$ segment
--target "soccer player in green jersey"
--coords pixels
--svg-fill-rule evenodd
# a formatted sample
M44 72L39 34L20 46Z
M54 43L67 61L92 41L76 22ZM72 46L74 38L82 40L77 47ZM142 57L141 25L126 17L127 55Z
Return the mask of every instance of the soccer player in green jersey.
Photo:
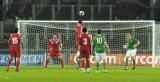
M99 64L100 60L103 60L103 72L107 72L106 68L105 70L106 66L106 60L107 56L106 55L107 49L110 54L110 50L108 45L106 41L104 36L101 34L101 30L99 29L98 28L97 33L93 38L92 43L92 49L95 55L96 63L97 71L95 72L99 72Z
M126 60L125 69L123 70L128 70L128 66L127 68L128 64L128 60L130 56L133 62L133 66L132 70L135 70L135 62L136 64L135 60L135 56L137 51L137 47L140 43L140 41L133 37L132 37L130 33L127 33L127 35L128 39L126 44L122 46L124 47L123 48L127 49L126 56Z

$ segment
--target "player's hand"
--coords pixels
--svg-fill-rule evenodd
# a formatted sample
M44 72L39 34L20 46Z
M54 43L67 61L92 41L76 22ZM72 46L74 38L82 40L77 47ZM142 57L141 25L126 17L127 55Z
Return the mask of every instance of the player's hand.
M132 46L135 48L138 46L136 45Z
M126 49L128 47L125 45L123 45L123 48Z

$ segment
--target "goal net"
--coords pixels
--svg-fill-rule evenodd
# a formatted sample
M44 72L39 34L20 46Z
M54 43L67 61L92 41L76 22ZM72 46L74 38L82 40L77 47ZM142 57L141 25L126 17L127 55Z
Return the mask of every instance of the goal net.
M139 46L138 45L138 49L136 57L136 64L139 65L149 65L156 66L160 65L159 60L160 62L159 56L160 50L160 32L159 34L160 27L156 26L154 21L144 21L140 20L142 21L83 21L84 25L88 28L88 33L93 36L94 36L97 30L97 29L101 29L103 34L104 35L109 46L111 51L111 54L107 54L107 59L108 57L107 63L109 64L118 65L122 65L124 64L125 54L126 50L123 49L123 45L125 44L127 38L126 33L130 32L131 34L132 32L132 36L136 38L141 42ZM62 54L66 64L72 63L75 55L70 55L76 50L75 35L75 28L77 21L47 21L21 20L19 21L18 22L18 27L20 30L20 34L22 35L25 48L21 50L22 55L22 59L26 61L22 62L27 65L37 64L42 66L45 60L45 59L48 52L47 44L48 40L52 38L53 34L57 34L59 38L60 39L61 39L63 44L63 48L61 51ZM95 63L93 59L91 59L91 63ZM56 63L58 62L54 61L52 62Z

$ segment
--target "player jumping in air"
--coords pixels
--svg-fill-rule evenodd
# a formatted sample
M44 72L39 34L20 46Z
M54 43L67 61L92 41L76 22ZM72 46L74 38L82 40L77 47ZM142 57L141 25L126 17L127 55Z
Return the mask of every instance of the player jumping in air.
M130 56L133 62L133 66L132 70L135 70L135 62L136 64L135 60L135 56L137 51L137 47L140 43L141 42L136 39L137 38L132 37L130 33L127 33L128 39L126 45L123 45L123 48L127 49L126 56L126 60L125 69L123 70L128 70L127 65L128 67L128 60Z
M110 50L108 45L106 41L104 36L101 34L101 30L99 29L98 28L97 33L93 38L92 43L93 48L92 46L93 49L92 50L94 51L95 55L97 70L98 73L99 71L99 64L100 60L103 60L103 72L107 72L106 67L106 57L107 59L106 54L107 50L106 52L107 49L109 54L110 52Z
M80 53L81 63L82 64L81 68L82 72L85 72L85 67L88 73L90 70L90 65L89 58L91 51L91 39L89 35L87 33L87 28L83 28L82 31L83 33L80 38L79 43L79 47L78 48L80 49ZM86 64L85 62L86 60Z
M80 53L78 49L79 44L79 40L82 34L82 30L84 27L84 25L83 25L81 20L79 20L76 26L76 30L75 28L76 34L76 59L78 67L78 69L81 68L80 61Z
M9 71L9 67L11 64L13 60L14 56L16 56L16 61L17 59L16 64L16 70L14 71L18 72L19 71L20 59L20 45L21 43L23 49L22 39L20 35L18 33L18 28L15 28L14 30L14 34L13 32L9 37L8 43L10 52L10 58L8 62L6 71Z
M50 39L48 43L49 52L48 53L47 59L45 65L45 67L46 69L49 62L49 59L53 56L57 57L59 60L61 64L61 67L64 68L64 62L62 58L62 56L60 52L60 51L62 48L62 42L58 39L57 35L53 35L53 39Z

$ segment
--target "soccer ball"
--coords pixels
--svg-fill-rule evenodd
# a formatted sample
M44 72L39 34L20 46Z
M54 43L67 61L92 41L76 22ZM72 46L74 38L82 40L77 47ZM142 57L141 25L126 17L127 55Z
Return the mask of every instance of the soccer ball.
M82 9L80 12L79 10L79 15L82 16L86 15L85 14L85 13Z

